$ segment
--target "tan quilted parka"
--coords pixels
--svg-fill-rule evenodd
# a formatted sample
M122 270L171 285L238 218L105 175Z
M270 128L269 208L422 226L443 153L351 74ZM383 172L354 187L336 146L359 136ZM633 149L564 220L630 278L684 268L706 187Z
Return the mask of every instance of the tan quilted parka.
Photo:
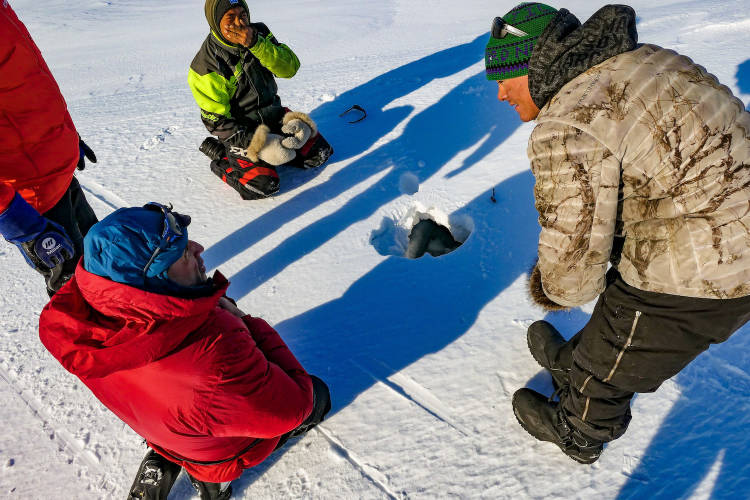
M539 242L539 263L545 295L563 306L581 305L593 299L602 291L615 235L624 236L624 244L617 267L626 283L643 290L694 297L733 298L750 295L750 116L742 103L702 67L675 52L650 44L605 60L566 83L541 110L528 145L528 154L536 180L535 197L542 229Z

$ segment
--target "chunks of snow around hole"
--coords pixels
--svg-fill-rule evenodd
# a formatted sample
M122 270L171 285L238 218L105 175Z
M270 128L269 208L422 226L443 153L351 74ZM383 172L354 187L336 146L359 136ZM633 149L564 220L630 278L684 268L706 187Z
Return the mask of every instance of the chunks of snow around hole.
M371 233L370 241L374 248L382 255L404 256L412 259L421 257L426 253L436 257L453 251L466 241L474 227L473 220L465 215L448 215L435 207L425 208L417 204L403 216L399 218L385 217L381 223L380 227Z

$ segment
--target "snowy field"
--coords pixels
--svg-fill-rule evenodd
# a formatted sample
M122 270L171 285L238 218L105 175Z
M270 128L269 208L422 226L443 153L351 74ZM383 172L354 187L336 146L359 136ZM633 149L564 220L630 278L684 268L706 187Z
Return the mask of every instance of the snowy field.
M207 159L196 149L206 134L186 83L187 67L207 32L202 0L11 0L11 5L34 37L62 89L79 132L100 158L77 176L100 219L117 207L141 205L148 201L172 202L178 211L193 215L190 236L204 245L206 264L228 275L240 307L273 323L308 370L329 382L335 408L322 426L274 455L234 483L235 498L366 499L391 498L604 498L750 498L750 326L704 354L655 393L636 397L630 429L591 466L577 465L551 444L535 442L517 423L510 408L513 391L525 386L552 392L551 382L527 352L525 328L545 315L526 298L527 271L536 254L537 222L525 149L533 124L521 124L510 107L495 100L496 85L484 78L483 56L490 20L515 4L493 0L323 0L250 1L252 20L262 20L299 55L303 65L295 79L278 81L283 103L292 109L310 112L337 152L326 167L311 171L281 169L281 194L267 201L244 201L210 172ZM43 283L12 246L1 241L0 316L0 497L14 499L124 499L145 449L143 443L49 355L38 340L37 317L46 302ZM706 67L747 104L750 100L750 0L636 0L640 41L674 48ZM442 258L403 259L408 231L421 217L447 224L464 245ZM592 305L547 318L569 336L585 323ZM585 21L601 4L572 0L563 5ZM367 109L368 119L351 125L337 115L356 103ZM197 499L184 475L178 481L169 499Z

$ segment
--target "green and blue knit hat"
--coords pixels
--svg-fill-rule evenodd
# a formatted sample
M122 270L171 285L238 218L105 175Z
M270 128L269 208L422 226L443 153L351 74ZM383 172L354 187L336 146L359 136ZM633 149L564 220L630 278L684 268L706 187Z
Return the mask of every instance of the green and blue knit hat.
M524 36L519 36L509 33L501 38L496 38L491 35L486 48L485 56L486 74L488 80L503 80L527 75L532 51L536 41L557 13L557 10L545 4L532 2L524 2L515 7L501 19L507 24L528 34Z

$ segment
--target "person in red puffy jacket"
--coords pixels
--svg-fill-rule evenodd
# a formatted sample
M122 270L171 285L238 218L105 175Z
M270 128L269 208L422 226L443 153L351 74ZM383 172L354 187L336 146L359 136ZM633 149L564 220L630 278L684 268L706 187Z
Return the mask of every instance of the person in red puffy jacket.
M203 499L225 499L232 493L227 483L239 477L243 470L257 465L292 436L300 435L319 423L330 409L330 396L326 383L306 372L276 332L265 320L245 314L225 295L229 282L217 271L211 279L206 277L201 245L188 239L187 227L191 218L152 202L141 208L121 208L92 227L84 240L84 256L70 281L57 292L41 314L39 327L41 342L66 369L77 376L103 404L146 440L150 447L132 486L129 499L165 499L182 466Z
M45 277L48 292L51 296L71 275L82 252L83 237L97 219L73 174L76 168L84 169L84 156L95 163L95 155L79 138L59 89L39 50L26 29L7 2L3 0L0 4L0 110L0 233L8 241L18 246L28 262Z

